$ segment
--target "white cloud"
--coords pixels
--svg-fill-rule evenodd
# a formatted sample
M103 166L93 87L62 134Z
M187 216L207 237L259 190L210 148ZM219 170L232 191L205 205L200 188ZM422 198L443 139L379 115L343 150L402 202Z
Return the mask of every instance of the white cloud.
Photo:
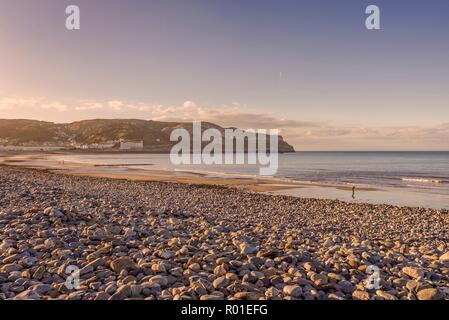
M75 107L74 109L78 111L95 110L103 109L104 107L105 106L101 103L95 102L85 102L80 105Z
M185 101L183 105L186 108L193 108L197 107L197 104L195 102L191 101Z
M69 108L67 105L61 102L57 101L50 100L45 98L25 98L10 96L4 96L0 98L0 110L7 110L14 111L18 109L33 109L37 110L41 109L46 110L50 110L48 109L55 110L61 112L67 111Z
M121 111L125 106L125 104L121 101L113 100L115 101L108 101L107 104L110 108L117 111ZM128 107L127 105L126 107Z
M46 102L42 103L41 102L40 107L43 109L53 109L61 112L66 111L68 110L68 106L62 103L58 102L54 102L44 103Z

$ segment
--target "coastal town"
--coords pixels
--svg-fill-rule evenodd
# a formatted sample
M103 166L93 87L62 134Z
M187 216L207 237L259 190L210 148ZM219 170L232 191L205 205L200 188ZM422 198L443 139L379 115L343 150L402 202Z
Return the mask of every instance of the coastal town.
M48 143L48 142L40 144L35 143L22 145L17 145L9 144L9 141L5 139L0 139L0 151L32 152L35 151L53 151L86 150L93 150L97 151L102 150L121 150L126 151L139 150L143 150L144 148L143 140L129 140L121 139L117 141L109 141L102 143L83 144L74 142L69 144L62 145L57 143Z

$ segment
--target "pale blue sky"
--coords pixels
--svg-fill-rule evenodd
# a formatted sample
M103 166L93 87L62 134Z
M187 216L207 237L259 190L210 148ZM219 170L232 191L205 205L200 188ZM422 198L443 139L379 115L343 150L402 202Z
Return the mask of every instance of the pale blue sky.
M297 121L286 129L301 144L307 136L314 137L317 129L301 131L304 126L325 128L320 133L346 129L374 132L385 127L391 128L424 126L426 130L449 122L449 2L445 0L418 1L354 0L301 1L231 0L128 0L18 0L0 4L0 100L0 118L26 117L62 122L95 117L128 117L169 119L182 112L185 101L192 101L197 114L216 121L222 108L229 122L234 114L236 123L255 114L272 117L275 125L284 119ZM64 28L65 8L69 4L78 4L81 10L81 30L69 32ZM381 9L381 31L369 31L364 28L365 9L368 4L377 4ZM359 148L373 139L370 135L355 143L353 148ZM421 143L417 148L437 148L438 141ZM335 146L334 133L326 141L320 148ZM339 142L342 148L348 148L347 142ZM109 103L120 101L121 105Z

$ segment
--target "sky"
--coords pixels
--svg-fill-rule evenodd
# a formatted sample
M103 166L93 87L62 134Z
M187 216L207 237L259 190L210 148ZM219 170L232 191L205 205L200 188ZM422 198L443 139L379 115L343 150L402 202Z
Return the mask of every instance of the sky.
M244 129L275 128L298 150L449 150L449 0L415 0L401 1L379 0L159 0L16 0L0 2L0 118L23 118L59 122L67 122L96 118L135 118L168 121L209 120L224 126L236 126ZM81 30L70 31L65 28L65 7L75 4L79 6L81 13ZM365 8L373 3L381 9L381 30L367 30L365 26Z

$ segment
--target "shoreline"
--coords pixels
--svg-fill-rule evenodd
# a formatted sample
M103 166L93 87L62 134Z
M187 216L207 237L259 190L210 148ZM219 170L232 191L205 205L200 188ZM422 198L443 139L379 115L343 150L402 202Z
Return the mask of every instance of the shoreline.
M58 152L54 153L46 153L24 154L18 153L13 155L13 159L7 158L1 162L6 165L17 166L28 168L43 168L57 172L62 172L68 174L98 177L125 179L143 181L161 181L185 183L219 185L240 186L254 186L261 187L262 183L264 191L274 191L283 188L287 189L298 187L305 187L311 185L321 187L338 188L342 190L351 190L353 186L347 186L340 184L324 183L294 180L290 180L279 178L269 178L247 177L237 174L226 176L222 175L218 177L211 176L206 173L195 172L190 170L178 170L146 169L144 170L132 168L136 166L153 166L154 164L147 163L143 164L108 164L104 165L98 164L88 164L76 162L70 162L66 161L63 165L54 159L49 159L48 156L59 155L70 155L73 153ZM358 185L358 190L363 191L375 191L379 188ZM105 170L100 170L103 168L124 168L119 172L113 172ZM99 170L88 170L94 168ZM15 155L19 158L14 159ZM93 152L90 154L99 154Z
M435 193L417 192L425 187L420 189L401 187L385 187L351 184L351 185L325 182L316 182L293 180L278 178L268 178L250 177L237 174L213 174L205 172L197 172L189 170L175 170L151 168L155 165L151 163L139 164L110 165L92 164L66 161L62 163L55 160L63 156L69 156L73 153L61 152L52 152L48 153L32 153L28 154L18 153L7 156L0 157L0 164L30 168L45 168L57 173L78 176L103 177L113 179L120 179L142 181L164 181L169 182L202 185L220 185L240 188L248 191L268 194L321 199L336 199L351 203L387 204L395 206L420 207L435 209L449 209L449 196ZM356 185L356 198L352 198L352 185Z

